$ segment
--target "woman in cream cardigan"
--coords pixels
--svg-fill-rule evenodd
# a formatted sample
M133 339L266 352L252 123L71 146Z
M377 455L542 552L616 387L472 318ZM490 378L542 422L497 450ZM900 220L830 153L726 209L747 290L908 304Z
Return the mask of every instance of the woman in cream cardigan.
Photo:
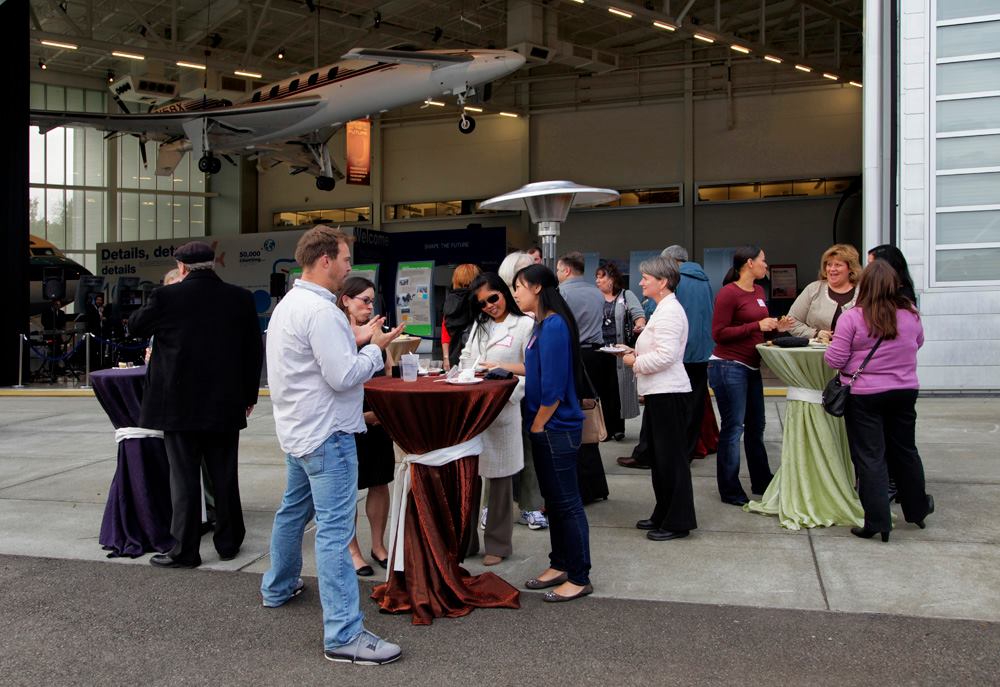
M487 518L484 535L484 565L494 565L512 554L513 510L513 492L512 477L524 467L524 457L522 439L521 400L524 394L524 355L534 327L534 320L522 314L503 280L496 273L485 273L478 276L469 287L472 305L478 313L461 357L491 368L502 368L517 374L518 384L502 412L482 435L484 446L479 459L479 473L488 483ZM471 543L470 552L478 551L478 540Z
M685 436L690 411L691 387L683 362L688 332L687 317L674 292L680 280L679 264L671 258L660 256L640 263L642 294L655 301L658 305L637 340L635 350L624 353L622 361L635 372L639 394L644 396L649 430L648 438L652 480L656 503L651 518L637 521L636 528L647 531L647 538L654 541L666 541L685 537L697 527L693 498L693 491Z
M834 244L823 253L818 280L809 284L795 300L789 312L794 321L793 327L789 330L792 335L829 341L838 319L842 312L853 307L856 300L856 285L861 272L858 252L854 247L846 244Z

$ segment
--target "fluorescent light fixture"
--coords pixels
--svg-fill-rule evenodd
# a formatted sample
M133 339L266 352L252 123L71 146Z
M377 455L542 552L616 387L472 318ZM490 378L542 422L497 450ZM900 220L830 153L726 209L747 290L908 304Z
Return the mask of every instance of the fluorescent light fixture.
M782 63L782 59L779 58L771 55L765 55L764 60L774 63L778 64Z
M124 52L118 51L113 51L112 54L114 56L127 59L138 60L143 60L145 59L143 55Z
M669 31L675 31L676 27L668 23L656 20L658 21L653 21L653 26L657 28Z
M822 77L832 80L838 80L839 78L838 76L830 73L823 73Z
M744 54L748 54L751 52L750 49L740 45L731 45L731 50Z
M812 71L812 68L808 66L799 64L796 64L794 69L804 72L808 73Z
M58 48L73 50L77 50L78 46L74 44L60 42L56 41L48 40L42 40L39 42L43 45L51 47Z
M849 85L859 88L863 88L862 83L855 81L851 81L850 80Z
M611 13L624 18L630 19L634 16L632 13L613 7L609 7L608 10Z
M706 35L698 33L695 33L693 37L697 39L710 44L715 42L714 39Z
M202 70L206 70L206 65L181 61L176 62L176 66L195 69Z
M513 118L517 118L520 116L516 113L504 112L503 111L498 114L501 116Z
M572 0L572 1L577 3L580 4L584 4L585 0Z
M252 72L240 70L235 70L234 74L238 76L242 76L252 78L259 79L263 78L261 73Z
M472 112L481 113L483 112L483 108L471 106L464 106L464 110Z
M430 99L428 99L423 102L427 105L440 106L445 106L444 102L437 101Z

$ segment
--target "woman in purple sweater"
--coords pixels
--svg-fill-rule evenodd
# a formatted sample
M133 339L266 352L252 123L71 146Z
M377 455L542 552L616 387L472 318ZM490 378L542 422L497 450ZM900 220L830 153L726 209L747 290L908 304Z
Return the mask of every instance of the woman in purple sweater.
M888 542L891 523L888 483L890 474L895 479L905 520L923 528L926 516L934 511L934 499L926 493L923 466L915 444L915 406L919 385L916 373L917 351L924 341L922 326L914 304L900 293L900 278L886 261L876 260L865 268L859 281L857 304L839 318L833 340L825 354L826 363L840 372L842 382L847 383L881 336L882 342L864 370L851 386L845 417L850 452L859 478L859 494L865 513L865 526L852 528L852 534L866 539L880 533L883 542Z

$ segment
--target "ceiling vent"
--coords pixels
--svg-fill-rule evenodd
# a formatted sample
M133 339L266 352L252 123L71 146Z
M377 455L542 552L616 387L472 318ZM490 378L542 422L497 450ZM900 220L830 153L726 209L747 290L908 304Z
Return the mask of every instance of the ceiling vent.
M123 101L141 103L149 105L158 105L176 99L179 93L179 86L177 82L143 76L128 75L115 81L109 85L109 89Z

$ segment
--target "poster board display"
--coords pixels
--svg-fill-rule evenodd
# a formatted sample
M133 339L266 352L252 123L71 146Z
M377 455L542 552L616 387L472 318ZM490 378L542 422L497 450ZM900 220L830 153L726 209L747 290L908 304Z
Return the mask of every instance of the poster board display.
M405 324L405 333L423 337L433 337L432 302L431 298L434 261L398 262L395 283L395 324Z
M360 277L366 279L375 285L376 294L373 315L382 315L385 311L384 300L380 293L378 280L379 272L379 263L370 263L368 264L359 264L353 265L348 277Z
M783 265L770 265L770 272L771 285L770 294L770 298L775 299L794 299L798 295L797 288L797 265L785 264Z

